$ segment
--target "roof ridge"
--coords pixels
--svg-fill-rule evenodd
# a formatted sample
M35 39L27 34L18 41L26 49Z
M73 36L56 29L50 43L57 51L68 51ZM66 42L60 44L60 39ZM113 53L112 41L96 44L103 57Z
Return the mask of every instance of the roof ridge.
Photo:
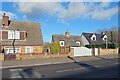
M99 34L101 33L92 33L84 32L81 34ZM103 34L101 34L101 35L102 35Z
M41 23L39 22L31 22L25 21L13 20L8 20L11 21L21 22L32 23Z
M59 34L54 34L51 36L65 36L67 35ZM78 35L68 35L70 36L77 37L81 37Z

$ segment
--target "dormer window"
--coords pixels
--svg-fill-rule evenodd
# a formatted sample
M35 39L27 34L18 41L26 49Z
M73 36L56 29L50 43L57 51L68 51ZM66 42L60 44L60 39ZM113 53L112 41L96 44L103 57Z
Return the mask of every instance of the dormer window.
M105 42L107 40L107 36L106 35L102 38Z
M78 44L80 47L80 42L78 41L75 43Z
M96 35L94 33L91 38L91 40L96 40Z
M8 39L20 39L20 32L19 31L9 30L8 33Z
M64 46L64 41L60 41L60 46Z

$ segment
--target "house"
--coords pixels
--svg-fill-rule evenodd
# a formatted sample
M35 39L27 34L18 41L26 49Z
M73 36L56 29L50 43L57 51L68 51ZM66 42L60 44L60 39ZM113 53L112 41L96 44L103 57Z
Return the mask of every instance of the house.
M82 33L81 37L82 41L82 42L84 46L88 44L98 44L104 43L108 42L106 43L110 42L108 38L107 39L107 35L103 32L101 34L95 33Z
M72 35L69 34L68 29L66 33L65 31L65 35L61 34L53 34L52 37L52 42L58 42L56 41L60 42L60 44L61 48L67 46L69 46L69 49L67 50L70 50L70 47L78 47L83 46L81 39L81 37L80 36ZM61 50L61 49L60 48L60 50Z
M42 36L41 27L39 22L29 22L23 21L9 20L9 16L6 16L4 12L3 18L0 21L0 43L2 51L2 52L7 54L12 53L42 53L43 38Z

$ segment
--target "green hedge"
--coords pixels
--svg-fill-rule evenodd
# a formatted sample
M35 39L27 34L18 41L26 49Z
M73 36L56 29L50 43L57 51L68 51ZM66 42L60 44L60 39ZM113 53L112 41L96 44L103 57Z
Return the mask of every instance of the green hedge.
M101 48L105 49L106 48L106 44L105 43L103 44L93 44L85 45L85 47L90 48ZM116 45L113 43L109 43L107 45L109 50L110 49L115 49L116 47ZM120 46L120 43L118 46L117 44L117 47Z

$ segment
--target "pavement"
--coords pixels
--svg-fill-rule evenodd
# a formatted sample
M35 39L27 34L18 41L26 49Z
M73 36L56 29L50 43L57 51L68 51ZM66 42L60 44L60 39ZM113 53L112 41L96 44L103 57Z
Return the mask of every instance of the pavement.
M2 61L2 66L1 64L0 69L7 68L23 67L32 66L44 65L53 64L68 63L76 61L76 62L83 61L81 62L88 61L102 60L103 58L103 60L107 59L111 59L118 58L118 55L106 55L102 56L86 56L82 57L84 56L79 57L75 57L71 58L72 57L62 58L51 58L41 59L27 60L17 60L19 61L16 60Z

